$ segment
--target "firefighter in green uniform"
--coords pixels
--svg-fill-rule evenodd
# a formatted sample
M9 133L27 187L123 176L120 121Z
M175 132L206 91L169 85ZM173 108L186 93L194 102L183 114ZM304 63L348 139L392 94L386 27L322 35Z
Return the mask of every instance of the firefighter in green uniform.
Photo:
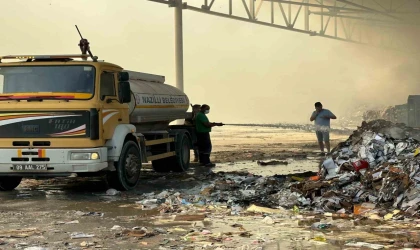
M201 111L197 115L195 120L197 137L197 144L199 152L199 161L201 165L208 167L213 167L216 165L210 162L210 156L212 149L212 145L210 137L210 133L213 126L223 126L223 123L213 123L209 122L209 120L206 115L210 113L210 106L205 104L201 105Z

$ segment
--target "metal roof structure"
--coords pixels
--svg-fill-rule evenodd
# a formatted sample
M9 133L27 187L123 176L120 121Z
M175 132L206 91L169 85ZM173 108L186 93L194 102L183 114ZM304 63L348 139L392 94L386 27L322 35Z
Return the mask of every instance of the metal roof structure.
M184 90L183 53L183 43L182 14L184 10L188 10L229 19L300 33L316 37L328 38L346 42L412 53L420 53L420 47L417 42L420 37L420 0L149 0L149 1L166 4L170 7L174 7L175 45L175 62L176 84L177 88Z
M183 0L182 9L255 24L326 38L390 49L414 52L413 48L418 47L420 52L420 46L416 46L420 31L420 0L414 0ZM182 0L148 0L176 7Z

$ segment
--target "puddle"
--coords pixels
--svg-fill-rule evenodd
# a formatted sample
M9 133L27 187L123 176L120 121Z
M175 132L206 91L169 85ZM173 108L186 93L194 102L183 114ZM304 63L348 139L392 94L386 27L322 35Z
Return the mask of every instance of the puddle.
M265 176L280 175L287 175L296 173L311 172L318 172L319 168L320 161L315 159L299 160L287 159L288 165L272 165L264 166L258 165L257 161L242 161L231 163L218 163L216 167L212 169L214 172L218 172L222 171L226 172L233 171L240 171L248 172L253 174ZM277 159L272 159L270 160L264 160L264 162L274 161Z

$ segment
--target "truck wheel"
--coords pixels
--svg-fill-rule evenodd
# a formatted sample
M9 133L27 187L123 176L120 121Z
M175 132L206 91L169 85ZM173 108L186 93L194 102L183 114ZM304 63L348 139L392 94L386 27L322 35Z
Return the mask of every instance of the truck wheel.
M154 170L155 171L161 173L166 173L171 171L171 162L167 160L171 159L169 158L165 158L161 159L152 161L152 166Z
M118 190L124 191L133 189L137 186L140 181L141 161L141 156L139 148L135 142L131 141L127 141L124 145L118 162L116 162L116 171L109 172L107 176L109 185Z
M171 151L175 150L176 155L171 157L161 159L153 161L152 162L153 169L157 172L164 173L172 171L175 172L181 172L186 171L189 167L190 159L190 155L191 145L189 136L184 133L178 135L178 139L174 149L171 145Z
M3 191L10 191L15 189L21 183L22 177L17 177L13 176L11 177L0 177L0 190Z
M189 136L187 134L183 134L178 137L180 138L176 143L176 148L175 146L176 155L172 157L168 158L169 164L169 166L171 166L172 171L177 172L183 172L187 170L188 170L190 162L190 157L191 145Z

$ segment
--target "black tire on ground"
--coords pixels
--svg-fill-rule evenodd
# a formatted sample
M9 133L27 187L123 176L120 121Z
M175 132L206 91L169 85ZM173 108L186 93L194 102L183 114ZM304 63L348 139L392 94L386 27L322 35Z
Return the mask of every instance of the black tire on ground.
M177 172L183 172L187 170L188 170L190 162L191 142L191 141L188 135L184 133L185 134L182 134L178 135L178 139L175 147L176 155L172 157L168 158L169 163L169 167L170 165L172 171Z
M22 177L19 177L12 176L8 177L0 177L0 191L10 191L15 189L21 183Z
M140 175L142 164L140 151L138 145L133 141L127 141L124 145L118 162L115 162L116 171L114 171L107 173L107 179L110 186L116 189L121 191L132 190L137 186L140 181Z

